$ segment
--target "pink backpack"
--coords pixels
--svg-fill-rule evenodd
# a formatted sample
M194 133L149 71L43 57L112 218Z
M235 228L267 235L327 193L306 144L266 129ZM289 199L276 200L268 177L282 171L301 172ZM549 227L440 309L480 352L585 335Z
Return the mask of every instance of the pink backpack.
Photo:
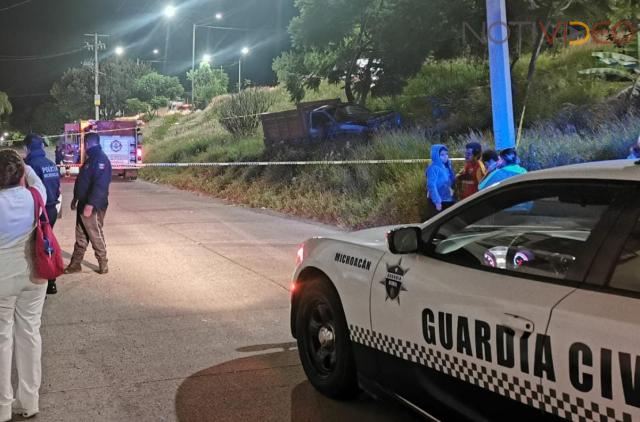
M53 233L42 197L37 190L33 188L29 188L34 200L35 218L36 223L34 265L35 275L40 278L33 281L37 284L42 284L49 280L55 279L63 273L64 267L62 256L62 252L57 240ZM44 219L39 218L43 215Z

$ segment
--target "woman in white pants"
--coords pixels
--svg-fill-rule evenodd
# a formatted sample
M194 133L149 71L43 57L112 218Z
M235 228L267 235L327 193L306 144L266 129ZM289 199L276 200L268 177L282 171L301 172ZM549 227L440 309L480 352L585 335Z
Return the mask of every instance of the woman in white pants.
M34 245L33 244L35 223L33 198L26 186L35 187L46 202L45 187L32 169L24 164L18 153L12 150L0 150L0 422L10 421L13 413L19 413L26 418L36 415L39 411L39 390L41 382L41 339L40 332L41 316L47 287L46 283L36 284L32 283ZM15 396L11 383L11 368L15 340L15 355L18 377L18 387Z

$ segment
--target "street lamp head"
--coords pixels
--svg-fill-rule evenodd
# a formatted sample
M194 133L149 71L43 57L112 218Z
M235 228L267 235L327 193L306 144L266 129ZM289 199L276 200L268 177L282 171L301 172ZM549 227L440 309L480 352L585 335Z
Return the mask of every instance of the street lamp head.
M124 53L124 48L120 46L117 46L115 49L115 54L119 56L123 55Z
M176 14L176 8L172 5L167 5L164 10L164 13L165 17L169 18L173 18Z
M209 54L204 54L202 58L202 63L210 63L211 61L211 55Z
M219 12L215 14L215 19L218 20L222 20L223 18L223 14Z
M242 55L245 56L249 54L250 53L250 49L247 47L243 47L241 51Z
M158 49L154 49L153 52L154 56L155 55L159 54L159 50Z

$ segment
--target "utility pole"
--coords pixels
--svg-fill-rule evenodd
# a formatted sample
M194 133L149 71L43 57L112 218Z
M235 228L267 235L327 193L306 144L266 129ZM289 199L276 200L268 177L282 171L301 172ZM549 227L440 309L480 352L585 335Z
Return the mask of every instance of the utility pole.
M242 92L241 91L242 84L241 81L241 76L242 62L242 58L240 58L238 64L238 93Z
M99 120L100 108L101 101L99 93L99 63L98 50L104 50L107 46L99 39L110 35L100 34L96 33L92 34L84 34L85 36L93 38L93 45L89 42L85 42L85 46L89 51L94 50L94 94L95 116L95 120Z
M166 76L167 72L168 51L169 49L170 41L171 25L169 21L165 24L167 25L165 42L164 57L163 68L163 72Z
M192 42L192 64L191 93L191 103L193 108L194 100L194 90L195 86L194 82L195 74L195 61L196 39L196 31L197 25L193 23Z

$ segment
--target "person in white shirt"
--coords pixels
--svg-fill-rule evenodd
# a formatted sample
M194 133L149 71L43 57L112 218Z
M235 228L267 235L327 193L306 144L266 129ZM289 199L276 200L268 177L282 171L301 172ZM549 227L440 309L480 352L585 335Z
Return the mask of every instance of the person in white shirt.
M39 391L41 383L41 338L40 334L41 316L47 288L47 283L37 284L33 283L33 268L35 215L35 206L33 198L27 187L34 187L46 202L46 188L32 168L25 165L22 158L16 151L9 149L0 150L0 422L10 421L13 413L19 413L26 418L36 415L39 411ZM11 382L11 368L15 339L15 356L18 378L18 385L15 397Z

